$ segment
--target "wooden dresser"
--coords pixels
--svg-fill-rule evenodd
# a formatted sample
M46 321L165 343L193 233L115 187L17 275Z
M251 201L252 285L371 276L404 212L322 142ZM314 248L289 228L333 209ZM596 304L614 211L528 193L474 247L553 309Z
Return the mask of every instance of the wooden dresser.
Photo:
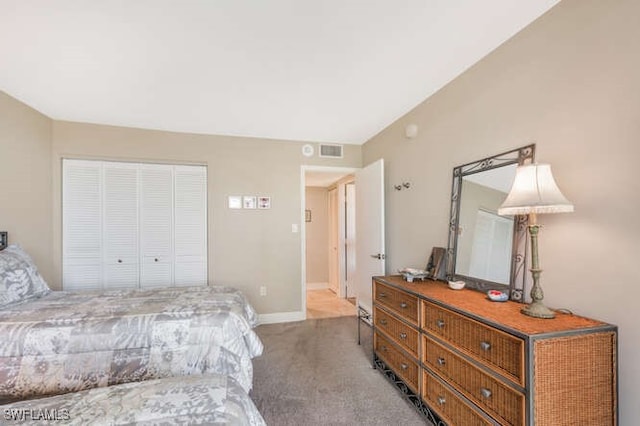
M387 376L424 415L435 424L446 424L458 426L485 425L528 425L545 426L574 425L617 425L617 328L612 325L575 315L560 313L553 320L532 318L519 313L522 305L514 302L490 302L483 293L471 290L450 290L446 283L430 281L408 283L398 276L373 278L374 365Z

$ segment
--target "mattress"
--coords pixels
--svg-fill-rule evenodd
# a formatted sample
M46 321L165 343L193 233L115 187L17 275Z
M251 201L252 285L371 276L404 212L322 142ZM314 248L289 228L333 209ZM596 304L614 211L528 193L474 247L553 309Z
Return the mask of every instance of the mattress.
M251 389L253 372L251 359L261 354L264 347L252 328L256 325L257 315L240 291L226 287L195 287L191 288L74 293L54 291L39 298L0 309L0 400L6 401L41 395L57 394L142 380L210 373L229 375L247 392Z
M61 395L9 404L0 406L0 415L9 423L23 423L79 425L130 425L220 424L267 426L262 417L249 397L234 379L218 375L199 375L186 377L176 377L117 385L104 388L98 388Z

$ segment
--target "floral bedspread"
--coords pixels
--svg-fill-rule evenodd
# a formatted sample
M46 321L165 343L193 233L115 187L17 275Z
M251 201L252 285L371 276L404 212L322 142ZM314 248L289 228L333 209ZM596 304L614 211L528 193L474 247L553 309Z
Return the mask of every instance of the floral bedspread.
M264 420L249 397L233 379L218 375L199 375L186 377L175 377L92 389L73 393L26 401L0 406L0 415L5 425L21 424L110 425L130 425L219 424L267 426Z
M246 391L251 389L253 372L251 359L262 354L262 343L252 329L256 324L257 314L238 290L222 287L194 287L165 289L75 293L54 291L39 298L0 309L0 402L41 395L51 395L129 382L175 376L210 373L229 375Z

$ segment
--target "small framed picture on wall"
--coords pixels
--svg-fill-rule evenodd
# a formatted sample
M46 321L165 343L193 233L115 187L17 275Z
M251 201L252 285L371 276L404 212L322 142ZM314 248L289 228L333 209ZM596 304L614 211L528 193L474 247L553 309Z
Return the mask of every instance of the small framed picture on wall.
M243 196L243 208L246 209L255 209L256 207L256 197L254 196Z
M257 208L260 209L269 209L271 206L271 197L261 196L259 197L258 198L258 203Z
M231 209L241 209L242 207L242 197L240 196L228 196L228 208Z

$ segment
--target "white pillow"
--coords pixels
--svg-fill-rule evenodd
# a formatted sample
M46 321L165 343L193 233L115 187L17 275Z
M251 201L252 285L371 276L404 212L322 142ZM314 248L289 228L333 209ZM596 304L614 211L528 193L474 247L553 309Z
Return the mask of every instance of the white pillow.
M3 307L24 301L40 297L47 294L51 291L47 284L39 273L33 261L27 253L19 245L11 245L0 252L0 307Z

